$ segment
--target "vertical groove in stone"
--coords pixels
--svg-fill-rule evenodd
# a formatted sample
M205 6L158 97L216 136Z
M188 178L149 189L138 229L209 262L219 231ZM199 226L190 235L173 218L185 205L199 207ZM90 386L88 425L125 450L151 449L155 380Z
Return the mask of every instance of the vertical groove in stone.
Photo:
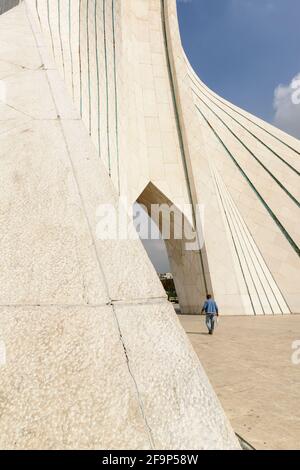
M72 5L72 0L69 0L68 13L69 11L68 19L69 23L68 28L69 26L69 49L71 68L71 73L72 91L72 97L74 102L74 69L73 60L72 41L72 10L71 3Z
M58 27L60 46L61 54L63 69L64 80L65 78L65 67L64 52L62 39L61 30L61 9L60 0L57 0L58 21Z
M190 203L192 208L194 226L196 230L197 234L197 238L199 238L198 233L197 221L190 183L186 158L183 138L179 116L179 111L177 105L174 81L170 59L168 43L168 39L166 25L166 21L165 0L161 0L161 11L163 31L164 40L168 71L172 96L175 115L180 146L183 165L185 174L185 178L189 196ZM205 270L202 250L200 246L199 252L200 262L202 272L202 276L204 283L206 294L208 294L208 285Z
M47 0L47 18L49 30L51 41L53 57L54 61L56 57L54 44L53 33L52 31L50 9L49 0Z
M200 102L204 104L208 109L222 124L233 136L247 151L263 169L287 195L292 201L292 202L296 204L298 208L300 208L300 204L298 200L294 197L281 181L279 181L277 177L267 168L255 154L232 130L214 110L201 98L197 96Z
M209 121L202 112L198 106L197 107L198 111L209 127L222 145L226 152L230 157L241 173L248 183L251 188L270 215L289 243L298 256L300 256L300 250L298 246L291 236L276 216L257 189L251 180L244 171L228 148L214 128Z
M231 119L235 122L246 131L254 138L266 148L273 154L292 171L296 173L299 177L300 176L300 172L297 170L291 165L281 156L274 150L270 147L251 131L233 116L226 111L222 107L212 100L212 98L205 94L194 81L191 77L190 78L192 82L196 87L197 91L199 92L215 106L219 109ZM198 97L201 101L201 99L197 94L193 88L192 90L196 97Z
M109 120L110 116L109 105L109 95L108 72L108 62L107 47L106 24L106 0L102 0L103 4L103 19L104 39L103 37L104 43L104 48L105 66L106 88L106 116L107 124L106 128L107 132L107 142L108 158L108 162L109 176L111 177L112 172L111 171L111 165L110 142L110 131Z
M242 275L247 291L248 295L251 305L253 314L256 315L256 310L253 301L252 297L247 280L245 274L243 267L242 261L237 246L235 237L233 233L231 225L229 221L229 218L227 210L225 207L222 194L217 181L215 175L213 175L218 194L227 223L228 228L231 236L231 238L235 251Z
M78 5L79 9L79 47L78 51L79 57L79 75L80 75L79 79L80 85L79 83L80 89L80 114L82 118L83 113L83 109L82 94L83 90L82 89L82 66L81 47L81 14L82 0L77 0L79 1Z
M219 102L226 107L252 124L257 127L270 136L300 156L300 152L298 151L290 145L268 130L260 125L252 119L251 119L245 114L244 114L237 109L230 105L224 100L219 97L214 93L207 87L204 85L205 89L209 95L210 95ZM190 64L189 67L191 68ZM195 74L194 70L193 73Z
M99 62L98 41L98 19L97 4L97 0L93 0L95 1L94 10L94 15L95 37L95 46L96 62L96 66L97 88L97 129L98 149L98 153L100 157L101 155L101 135L100 108L100 81Z
M113 52L114 74L114 80L115 102L115 132L117 156L117 170L118 188L118 192L120 196L120 172L119 149L119 132L118 128L119 124L118 103L118 97L117 78L117 74L116 51L116 42L115 19L115 0L112 0L112 20L113 42Z
M88 95L89 93L88 102L88 107L89 111L88 118L88 125L89 135L91 135L91 126L92 128L91 119L91 104L92 106L91 99L92 101L91 94L91 80L90 59L90 37L89 32L90 34L89 27L89 12L90 14L89 7L89 1L87 1L86 18L87 38L87 53L88 73Z
M219 192L222 193L223 207L227 206L228 212L228 223L235 233L235 239L240 247L240 251L244 258L246 266L256 293L257 298L259 302L261 309L261 313L266 314L266 313L262 299L258 289L260 285L264 293L265 298L273 314L274 313L273 309L270 303L268 296L266 292L262 281L257 270L256 265L253 261L252 253L250 251L245 241L244 235L236 219L235 215L230 207L228 200L228 195L222 190L217 178L215 174L215 180L218 186ZM255 271L258 281L258 285L252 273L253 269ZM246 254L248 254L250 259L250 264L247 260Z

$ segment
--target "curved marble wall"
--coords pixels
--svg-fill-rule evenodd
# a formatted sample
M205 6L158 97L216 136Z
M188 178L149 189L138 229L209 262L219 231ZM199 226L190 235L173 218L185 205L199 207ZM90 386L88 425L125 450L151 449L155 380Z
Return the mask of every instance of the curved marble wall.
M286 298L281 292L281 288L291 293L298 291L293 281L299 255L299 226L295 223L299 209L300 192L299 187L299 142L226 102L210 91L195 75L189 66L189 76L195 104L205 136L207 152L213 155L211 163L214 168L214 172L221 183L218 187L222 206L232 238L236 258L241 268L241 272L248 291L253 313L286 313L298 311L298 300L291 295ZM236 201L235 205L236 219L232 208L224 207L225 192ZM257 253L251 251L247 241L250 237ZM243 200L243 188L248 196Z
M206 222L214 228L207 233L206 244L210 275L216 296L238 302L238 297L242 300L244 312L255 314L280 314L300 311L300 296L298 280L300 267L299 260L300 228L298 223L300 190L299 181L299 141L222 99L206 87L196 75L182 49L178 26L175 2L165 2L169 47L172 59L172 68L185 143L186 154L191 168L190 177L196 188L196 200L206 201ZM226 278L234 271L239 296L236 296L233 278L227 285ZM214 223L216 217L222 224ZM230 261L225 252L230 253ZM201 179L201 173L206 176Z
M296 222L299 208L299 142L219 98L203 84L193 71L183 51L180 38L175 0L153 2L132 0L125 3L115 0L56 0L39 0L34 3L40 24L56 63L80 114L118 192L132 203L139 198L150 182L169 200L180 207L191 203L194 211L198 204L205 204L205 226L212 228L206 234L204 247L185 268L184 257L170 260L178 288L184 286L180 301L186 312L198 311L207 291L213 291L225 314L279 314L300 311L299 288L296 281L299 270L299 226ZM232 200L239 223L226 208L216 177L221 178L222 186ZM188 272L195 281L194 287L186 287ZM195 224L195 217L191 216L190 223Z

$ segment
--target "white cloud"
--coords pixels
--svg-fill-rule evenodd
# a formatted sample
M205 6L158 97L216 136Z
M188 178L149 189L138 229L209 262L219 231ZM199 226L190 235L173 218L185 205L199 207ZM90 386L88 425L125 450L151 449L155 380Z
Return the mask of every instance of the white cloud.
M278 127L292 135L300 139L300 73L295 76L289 85L280 85L275 89L274 96L274 110L275 108L274 124Z

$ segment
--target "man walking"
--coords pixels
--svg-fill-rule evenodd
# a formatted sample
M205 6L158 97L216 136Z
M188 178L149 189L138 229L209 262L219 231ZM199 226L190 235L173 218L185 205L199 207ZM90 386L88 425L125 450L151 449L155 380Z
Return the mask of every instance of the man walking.
M210 335L213 335L215 324L216 317L219 316L219 312L218 307L211 295L207 295L207 299L204 304L201 313L201 315L204 311L206 315L206 324Z

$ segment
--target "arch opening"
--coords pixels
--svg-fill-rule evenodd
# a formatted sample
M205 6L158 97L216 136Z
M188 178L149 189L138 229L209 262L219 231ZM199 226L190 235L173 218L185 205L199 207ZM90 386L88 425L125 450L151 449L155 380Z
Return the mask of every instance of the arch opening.
M168 265L173 277L181 313L186 314L196 314L200 313L206 294L206 290L195 232L187 216L164 195L153 183L149 183L136 201L146 212L157 230L154 235L154 240L160 240L159 245L162 252L164 243L168 260ZM149 238L153 241L153 229L142 234L141 237L145 247ZM152 263L151 249L147 251Z

